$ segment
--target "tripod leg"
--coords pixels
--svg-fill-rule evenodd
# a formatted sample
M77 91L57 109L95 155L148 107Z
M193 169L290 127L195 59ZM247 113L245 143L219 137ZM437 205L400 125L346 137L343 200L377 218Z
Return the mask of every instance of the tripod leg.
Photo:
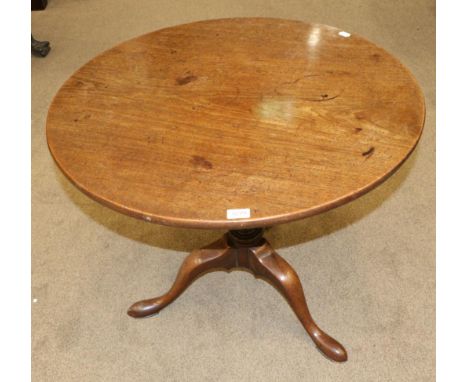
M347 353L343 346L319 328L312 318L308 308L299 277L293 268L280 256L275 252L267 241L261 247L255 247L250 249L249 264L250 269L256 274L265 278L271 282L284 296L310 336L320 350L329 358L338 362L343 362L347 360Z
M201 274L207 271L218 268L229 269L236 265L236 258L235 251L230 248L223 236L223 238L201 249L193 251L185 260L179 270L178 274L174 283L167 293L158 297L137 302L129 308L128 313L131 317L139 318L154 315L178 298L193 281Z

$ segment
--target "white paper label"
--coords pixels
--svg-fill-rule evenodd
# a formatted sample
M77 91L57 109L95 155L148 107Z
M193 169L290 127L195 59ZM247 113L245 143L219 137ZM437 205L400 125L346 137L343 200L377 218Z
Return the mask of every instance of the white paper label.
M227 212L227 219L233 219L250 218L250 208L247 208L243 209L229 209L225 212Z

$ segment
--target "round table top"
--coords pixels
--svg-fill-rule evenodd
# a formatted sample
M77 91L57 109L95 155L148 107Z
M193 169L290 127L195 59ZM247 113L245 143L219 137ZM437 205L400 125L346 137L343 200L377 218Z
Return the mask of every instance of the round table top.
M187 227L236 229L267 226L303 218L335 207L354 199L375 187L391 175L412 152L422 132L425 114L423 95L413 76L400 62L384 50L363 38L330 26L278 19L254 18L239 18L198 22L164 29L132 39L102 53L79 69L67 80L53 100L47 119L47 139L51 153L59 167L78 188L99 202L134 217L163 224Z

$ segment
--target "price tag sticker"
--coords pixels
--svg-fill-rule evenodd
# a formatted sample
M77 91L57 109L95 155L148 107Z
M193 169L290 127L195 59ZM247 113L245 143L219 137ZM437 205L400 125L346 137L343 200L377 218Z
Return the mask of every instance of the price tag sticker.
M245 208L243 209L230 209L226 210L227 219L235 219L250 218L250 208Z

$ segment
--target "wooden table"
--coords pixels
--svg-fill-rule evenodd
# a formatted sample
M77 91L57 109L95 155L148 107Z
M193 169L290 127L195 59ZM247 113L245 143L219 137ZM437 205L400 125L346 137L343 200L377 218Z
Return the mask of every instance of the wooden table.
M310 315L299 278L293 268L279 256L263 237L263 228L304 218L333 208L357 198L386 180L412 152L422 133L425 113L424 98L413 76L400 62L384 50L363 38L329 26L268 18L240 18L204 21L163 29L125 42L101 54L79 69L67 80L53 100L47 119L47 142L57 165L80 190L99 202L121 212L150 222L183 227L227 229L228 233L218 241L192 252L183 263L173 285L165 295L132 304L128 312L133 318L153 315L175 300L197 276L209 270L245 268L275 285L284 296L315 343L324 354L336 362L348 359L344 347L318 327Z

